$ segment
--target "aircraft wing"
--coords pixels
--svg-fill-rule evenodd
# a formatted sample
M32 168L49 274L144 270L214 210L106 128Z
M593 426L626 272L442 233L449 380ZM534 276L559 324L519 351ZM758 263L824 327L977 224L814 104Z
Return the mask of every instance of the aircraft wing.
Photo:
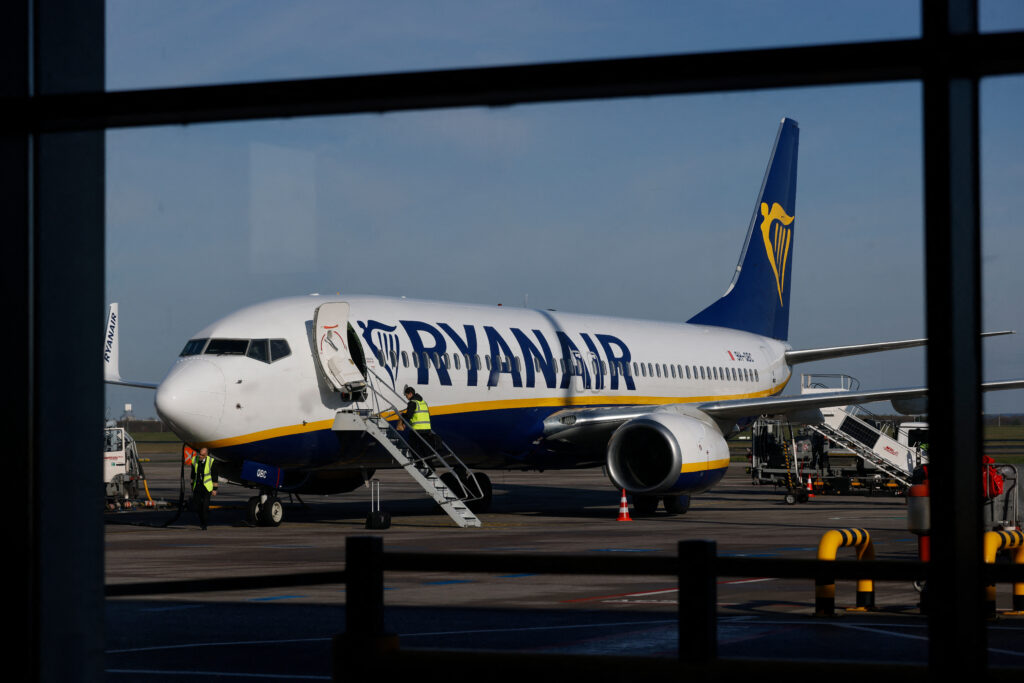
M545 438L577 445L590 441L606 440L620 425L634 418L647 417L659 412L675 412L705 421L713 420L721 425L730 424L742 418L764 415L793 414L832 406L849 405L896 399L910 399L928 396L928 387L907 388L852 392L844 391L788 396L776 396L752 399L741 399L692 404L641 405L614 407L571 408L556 412L545 419ZM981 387L982 391L1024 389L1024 378L983 383Z
M125 380L118 377L111 377L105 376L103 381L107 384L140 388L153 389L157 389L160 383L150 382L146 382L130 380Z
M713 402L697 405L698 409L714 418L739 418L764 414L785 414L832 406L860 404L895 399L910 399L928 396L928 387L913 387L908 388L850 392L843 391L787 396L778 396L754 399L742 399ZM981 391L1003 390L1024 388L1024 379L982 383Z
M917 339L852 345L802 350L792 350L785 353L787 364L792 365L802 363L884 351L917 347L927 345L928 338ZM988 337L1015 334L1014 330L981 333L981 337Z

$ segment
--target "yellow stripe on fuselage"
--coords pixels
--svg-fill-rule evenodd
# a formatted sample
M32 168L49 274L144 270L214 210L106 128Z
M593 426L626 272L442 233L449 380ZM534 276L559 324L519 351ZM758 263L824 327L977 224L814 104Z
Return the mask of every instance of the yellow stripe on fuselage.
M514 399L431 406L431 415L436 416L501 410L547 407L570 407L604 405L663 405L679 403L702 403L714 401L744 399L765 397L783 391L785 382L775 388L754 393L720 396L693 396L683 397L583 395L524 399ZM191 445L196 447L221 448L246 444L280 437L312 432L331 428L334 420L328 419L296 425L284 426L209 442L198 442ZM396 416L391 410L380 414L388 420Z
M689 463L685 464L681 467L680 474L721 469L727 468L730 463L729 458L705 463Z

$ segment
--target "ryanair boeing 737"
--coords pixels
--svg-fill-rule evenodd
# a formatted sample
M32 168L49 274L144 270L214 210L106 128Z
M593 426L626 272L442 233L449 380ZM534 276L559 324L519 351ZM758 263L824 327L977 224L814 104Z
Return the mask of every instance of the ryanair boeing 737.
M798 413L813 417L819 407L926 396L926 388L780 397L796 363L922 345L925 339L796 351L787 343L796 220L797 122L782 119L732 282L723 296L682 324L547 311L366 296L284 298L244 308L195 333L159 386L121 380L117 368L117 310L112 306L105 352L108 382L156 388L156 408L160 417L185 443L210 449L227 479L261 489L249 506L253 520L276 525L283 514L276 492L340 493L355 489L379 468L404 467L428 489L436 474L411 431L398 431L406 384L428 398L432 428L463 464L445 468L449 489L458 477L471 483L468 496L484 509L491 499L488 479L471 468L569 468L605 466L614 485L631 493L638 509L651 512L660 501L669 512L685 512L691 494L705 491L721 480L730 462L726 436L761 414ZM1018 388L1019 380L985 388Z

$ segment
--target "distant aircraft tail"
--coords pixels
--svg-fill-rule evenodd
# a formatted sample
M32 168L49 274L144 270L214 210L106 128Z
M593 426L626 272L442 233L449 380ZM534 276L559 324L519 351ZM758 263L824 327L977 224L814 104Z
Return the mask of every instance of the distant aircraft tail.
M742 330L781 340L788 339L789 308L795 222L795 202L799 129L796 121L785 117L781 122L736 271L729 287L722 297L693 317L687 322Z

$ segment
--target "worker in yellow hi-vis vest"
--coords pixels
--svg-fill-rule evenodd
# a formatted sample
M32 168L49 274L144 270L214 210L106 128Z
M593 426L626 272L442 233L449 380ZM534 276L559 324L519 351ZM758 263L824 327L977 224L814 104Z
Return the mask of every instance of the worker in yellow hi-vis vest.
M429 408L422 396L413 389L413 387L406 385L403 390L408 402L407 407L403 414L405 421L409 423L414 431L414 435L409 435L408 442L415 452L423 459L427 459L432 455L431 450L439 447L438 439L432 430ZM403 429L404 425L400 423L399 428Z
M199 515L200 527L203 531L207 529L210 498L217 495L218 477L216 465L212 457L210 458L206 447L200 449L197 455L192 462L192 502L193 510Z

